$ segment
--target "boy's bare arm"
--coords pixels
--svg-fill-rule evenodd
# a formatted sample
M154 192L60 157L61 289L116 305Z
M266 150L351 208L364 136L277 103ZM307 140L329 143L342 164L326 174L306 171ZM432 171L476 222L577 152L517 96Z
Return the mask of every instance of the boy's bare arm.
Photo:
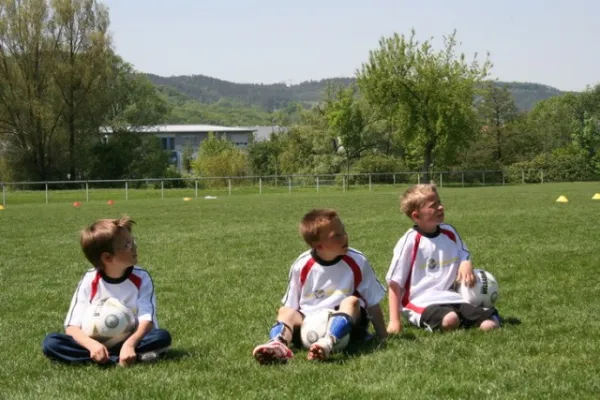
M389 307L390 319L387 332L390 334L399 334L402 330L402 322L400 314L400 301L402 294L402 290L400 286L395 282L391 281L388 286L389 287L388 294Z

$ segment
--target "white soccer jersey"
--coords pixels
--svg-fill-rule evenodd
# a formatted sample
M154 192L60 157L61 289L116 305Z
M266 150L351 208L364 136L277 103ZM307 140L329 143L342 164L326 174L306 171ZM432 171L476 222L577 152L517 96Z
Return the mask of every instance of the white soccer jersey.
M385 295L385 288L378 280L373 269L363 254L355 249L350 248L346 255L339 257L331 262L325 262L310 251L304 253L291 265L288 288L282 300L283 305L297 310L307 315L325 308L334 308L340 305L342 300L352 295L359 297L361 306L367 308L377 305Z
M156 302L152 278L145 269L135 266L128 269L122 278L116 279L110 278L95 269L88 270L79 283L77 289L72 298L70 308L64 323L65 327L72 325L81 327L85 309L94 301L110 297L117 298L125 305L131 309L140 321L152 321L155 328L159 328L156 316Z
M470 259L470 253L455 229L447 224L441 224L436 233L428 234L419 231L417 227L410 228L398 242L394 249L393 258L386 277L388 283L393 281L403 289L403 295L401 301L402 312L413 324L419 326L421 314L428 305L466 303L460 294L450 289L456 280L460 262Z

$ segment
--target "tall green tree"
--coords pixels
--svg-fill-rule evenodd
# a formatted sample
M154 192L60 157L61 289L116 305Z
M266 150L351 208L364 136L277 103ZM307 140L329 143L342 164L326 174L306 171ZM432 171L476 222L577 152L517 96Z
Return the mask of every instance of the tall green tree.
M507 85L499 87L493 81L488 81L482 86L481 97L478 102L477 107L481 120L482 126L481 132L483 137L482 141L489 145L491 149L492 163L501 164L506 156L506 152L507 142L511 133L511 124L515 121L519 114L513 97Z
M59 131L62 113L55 113L53 109L58 94L52 84L52 73L56 60L54 56L57 43L52 40L50 23L52 11L45 0L0 0L0 123L1 139L7 143L8 164L19 166L14 169L16 179L26 179L47 180L52 174L53 164L62 152L54 141Z
M56 59L50 72L59 95L55 103L54 113L61 116L61 125L67 136L68 170L72 180L78 178L76 169L87 157L84 150L86 141L97 140L97 127L90 116L94 111L94 101L100 96L109 73L111 54L111 39L108 33L109 19L107 7L95 0L51 0L51 16L47 23L50 31L50 39L55 46L52 52Z
M352 162L360 157L363 152L376 146L376 139L368 129L369 124L368 117L363 110L361 106L360 101L357 97L357 92L355 86L345 87L329 88L325 104L324 112L326 116L329 128L334 138L337 152L344 158L346 174L350 174L350 167Z
M412 146L419 151L425 179L429 180L429 171L434 161L441 164L453 162L458 149L467 145L472 137L476 134L478 125L473 103L476 87L487 75L491 65L488 60L481 66L476 59L469 64L463 54L456 55L456 32L444 38L444 49L437 52L433 50L431 41L417 42L414 30L409 38L398 34L380 40L378 49L370 51L368 60L357 72L357 80L362 94L372 106L379 110L382 115L393 115L400 126L400 132L407 146Z

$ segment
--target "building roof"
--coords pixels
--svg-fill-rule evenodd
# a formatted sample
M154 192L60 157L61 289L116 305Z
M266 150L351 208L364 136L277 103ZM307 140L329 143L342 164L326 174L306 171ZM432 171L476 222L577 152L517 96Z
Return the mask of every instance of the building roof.
M214 125L196 124L183 124L181 125L164 125L144 126L136 127L135 131L139 132L156 133L190 133L211 132L215 133L224 132L253 132L257 129L245 127L231 127ZM101 130L105 133L112 133L112 128L108 127L103 127Z

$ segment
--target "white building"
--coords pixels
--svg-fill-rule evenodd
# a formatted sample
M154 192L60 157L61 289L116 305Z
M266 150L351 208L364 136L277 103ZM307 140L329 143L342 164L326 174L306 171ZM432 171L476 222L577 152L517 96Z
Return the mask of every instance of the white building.
M171 163L177 166L180 170L182 166L182 158L184 150L187 146L191 146L194 152L194 159L201 142L208 138L209 133L212 133L219 137L223 137L232 142L239 148L246 149L252 140L254 133L257 129L242 127L231 127L211 125L157 125L152 126L137 127L135 131L141 134L150 134L158 137L161 141L163 149L170 152L171 156ZM110 127L103 130L107 141L112 132Z

